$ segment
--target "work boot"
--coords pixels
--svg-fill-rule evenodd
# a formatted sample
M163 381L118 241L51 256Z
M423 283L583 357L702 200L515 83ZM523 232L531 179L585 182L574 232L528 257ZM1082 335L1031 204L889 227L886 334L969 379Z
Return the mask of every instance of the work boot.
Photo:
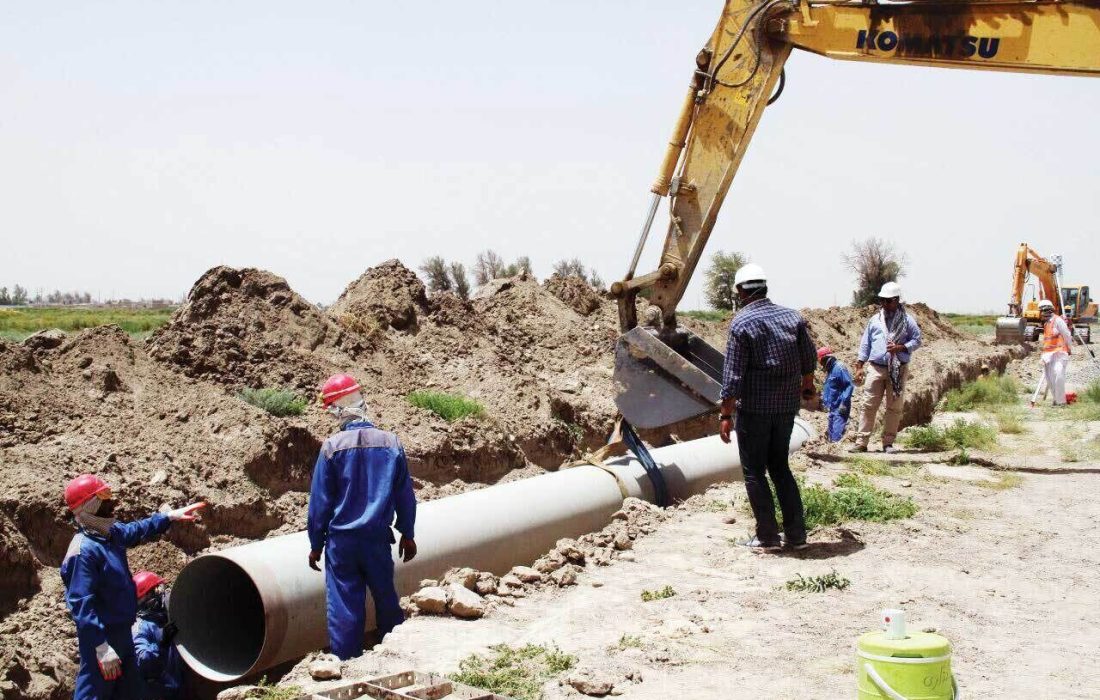
M785 534L781 534L780 537L783 548L795 551L801 551L809 548L808 542L804 539L800 541L790 541Z
M763 542L759 538L754 536L750 539L740 544L753 550L759 552L773 553L781 550L782 546L782 542L768 543Z
M894 454L898 451L895 446L891 444L892 445L884 445L883 452L889 454Z
M868 451L868 446L860 444L856 444L851 447L848 450L849 453L864 453Z

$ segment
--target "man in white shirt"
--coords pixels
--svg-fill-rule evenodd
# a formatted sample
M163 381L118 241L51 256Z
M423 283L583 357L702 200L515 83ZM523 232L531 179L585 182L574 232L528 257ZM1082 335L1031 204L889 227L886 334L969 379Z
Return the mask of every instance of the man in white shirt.
M1065 388L1067 367L1072 350L1072 335L1065 321L1055 313L1054 303L1050 300L1044 299L1039 302L1040 315L1043 322L1043 347L1041 357L1046 382L1052 396L1054 406L1066 406ZM1035 405L1037 396L1032 399L1031 404Z

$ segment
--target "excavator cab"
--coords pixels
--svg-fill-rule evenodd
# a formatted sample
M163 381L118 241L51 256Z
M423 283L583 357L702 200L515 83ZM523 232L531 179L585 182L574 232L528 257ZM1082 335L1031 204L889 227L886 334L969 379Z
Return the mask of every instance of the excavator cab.
M636 326L621 335L616 343L614 378L616 386L616 406L625 419L638 428L658 428L716 410L720 397L724 356L697 335L681 327L663 333L652 327Z

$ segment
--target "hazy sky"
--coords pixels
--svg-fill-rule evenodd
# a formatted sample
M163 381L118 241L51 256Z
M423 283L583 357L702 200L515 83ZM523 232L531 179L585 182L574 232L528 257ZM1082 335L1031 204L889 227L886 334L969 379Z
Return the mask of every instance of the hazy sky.
M509 259L529 254L541 278L560 257L581 257L610 282L626 270L653 177L698 50L710 34L722 6L720 1L394 2L100 2L0 3L0 285L87 290L106 296L181 296L206 269L217 264L269 268L314 302L330 302L366 267L396 256L412 267L433 253L471 263L476 251L492 247ZM762 121L711 238L710 249L742 250L770 272L774 299L799 307L847 303L853 284L839 257L854 238L882 235L909 254L906 297L956 312L1003 309L1014 246L1025 239L1046 255L1064 254L1068 278L1100 285L1097 247L1100 80L856 64L799 53L788 64L788 90ZM702 306L697 283L681 306Z

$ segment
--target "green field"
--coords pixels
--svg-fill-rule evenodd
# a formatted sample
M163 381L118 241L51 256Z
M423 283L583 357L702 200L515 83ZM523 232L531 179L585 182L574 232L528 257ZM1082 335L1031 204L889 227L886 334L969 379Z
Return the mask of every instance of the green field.
M139 338L147 337L153 330L167 322L175 307L155 309L100 307L19 307L15 308L0 308L0 338L11 341L20 341L37 331L55 328L70 332L106 324L115 324L133 336Z
M966 314L942 313L941 315L954 325L957 329L980 336L987 336L992 337L995 333L995 327L997 316L990 314Z

